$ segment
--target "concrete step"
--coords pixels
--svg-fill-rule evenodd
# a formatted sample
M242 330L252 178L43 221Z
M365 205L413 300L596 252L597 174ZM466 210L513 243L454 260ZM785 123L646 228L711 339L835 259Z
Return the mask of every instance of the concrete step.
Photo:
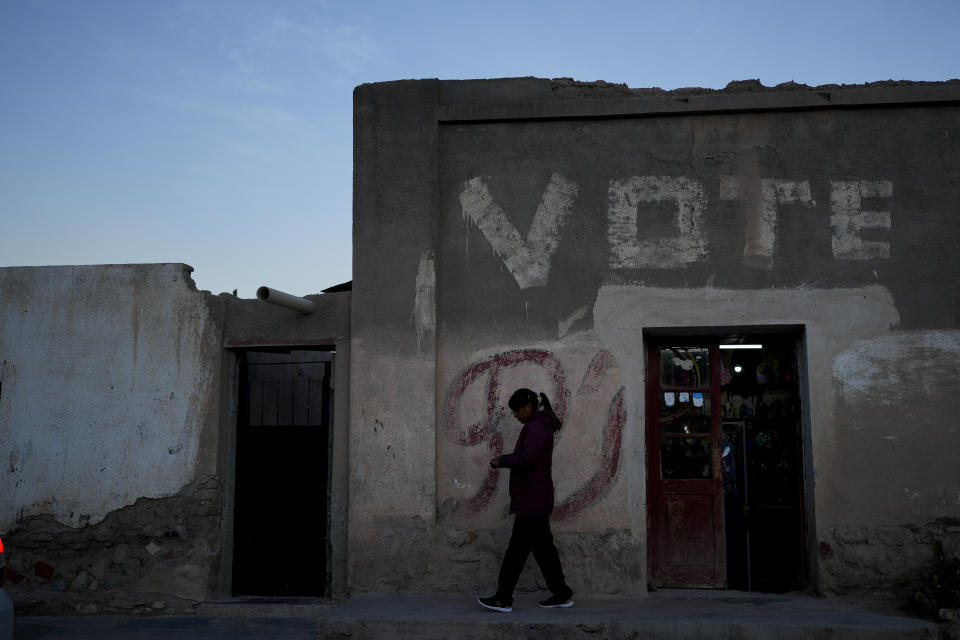
M405 639L442 640L503 639L624 639L823 640L937 640L944 626L895 614L874 613L847 603L795 594L778 596L733 592L693 592L669 590L642 597L575 597L575 606L568 609L539 609L536 596L519 596L511 613L498 613L481 608L474 598L451 596L400 595L356 595L317 619L318 638L348 638L352 640Z
M511 613L496 613L479 607L474 596L389 595L359 594L344 602L281 598L240 598L200 604L195 615L31 617L17 619L14 637L18 640L197 640L309 640L318 639L357 640L481 639L698 640L960 640L960 623L952 622L939 625L897 614L872 612L853 604L795 594L777 596L725 591L659 591L643 598L576 596L574 608L549 610L537 608L538 595L519 595Z
M265 617L316 617L325 615L334 605L330 600L311 597L279 597L243 596L221 600L201 602L196 608L196 615L203 617L223 617L242 618Z

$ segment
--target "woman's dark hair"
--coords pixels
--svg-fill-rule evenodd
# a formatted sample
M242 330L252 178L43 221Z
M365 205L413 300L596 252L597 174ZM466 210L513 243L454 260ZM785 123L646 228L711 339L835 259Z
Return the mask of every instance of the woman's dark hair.
M508 405L512 411L517 411L528 404L532 406L533 410L536 411L542 407L542 409L553 413L552 407L545 393L538 393L526 388L520 388L513 393L508 401Z

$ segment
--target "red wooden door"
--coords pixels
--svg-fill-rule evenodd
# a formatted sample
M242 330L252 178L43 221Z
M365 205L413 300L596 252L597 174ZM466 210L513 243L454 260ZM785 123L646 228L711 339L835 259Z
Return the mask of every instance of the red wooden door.
M649 527L648 549L652 582L659 587L720 588L725 587L725 562L723 538L723 502L720 457L721 419L720 411L719 352L715 345L685 344L678 342L652 344L649 350L647 410L648 507Z

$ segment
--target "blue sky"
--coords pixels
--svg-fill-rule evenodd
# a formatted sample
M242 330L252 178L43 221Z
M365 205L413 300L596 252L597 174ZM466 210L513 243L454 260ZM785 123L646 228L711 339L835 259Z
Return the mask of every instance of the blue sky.
M955 0L792 2L685 1L581 2L333 1L155 0L0 0L0 266L181 261L193 265L196 284L215 293L237 289L240 297L252 297L260 284L302 295L351 279L352 91L357 84L407 78L568 77L626 83L632 87L722 87L732 80L758 78L767 86L791 80L805 84L856 83L890 79L941 80L960 77L960 3Z

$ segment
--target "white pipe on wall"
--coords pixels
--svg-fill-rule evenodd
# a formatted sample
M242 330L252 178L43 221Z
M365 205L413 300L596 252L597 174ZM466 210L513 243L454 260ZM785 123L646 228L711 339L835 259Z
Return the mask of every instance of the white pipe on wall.
M304 314L309 314L313 312L315 307L313 302L305 298L296 296L264 286L257 288L257 298L262 301L298 311Z

